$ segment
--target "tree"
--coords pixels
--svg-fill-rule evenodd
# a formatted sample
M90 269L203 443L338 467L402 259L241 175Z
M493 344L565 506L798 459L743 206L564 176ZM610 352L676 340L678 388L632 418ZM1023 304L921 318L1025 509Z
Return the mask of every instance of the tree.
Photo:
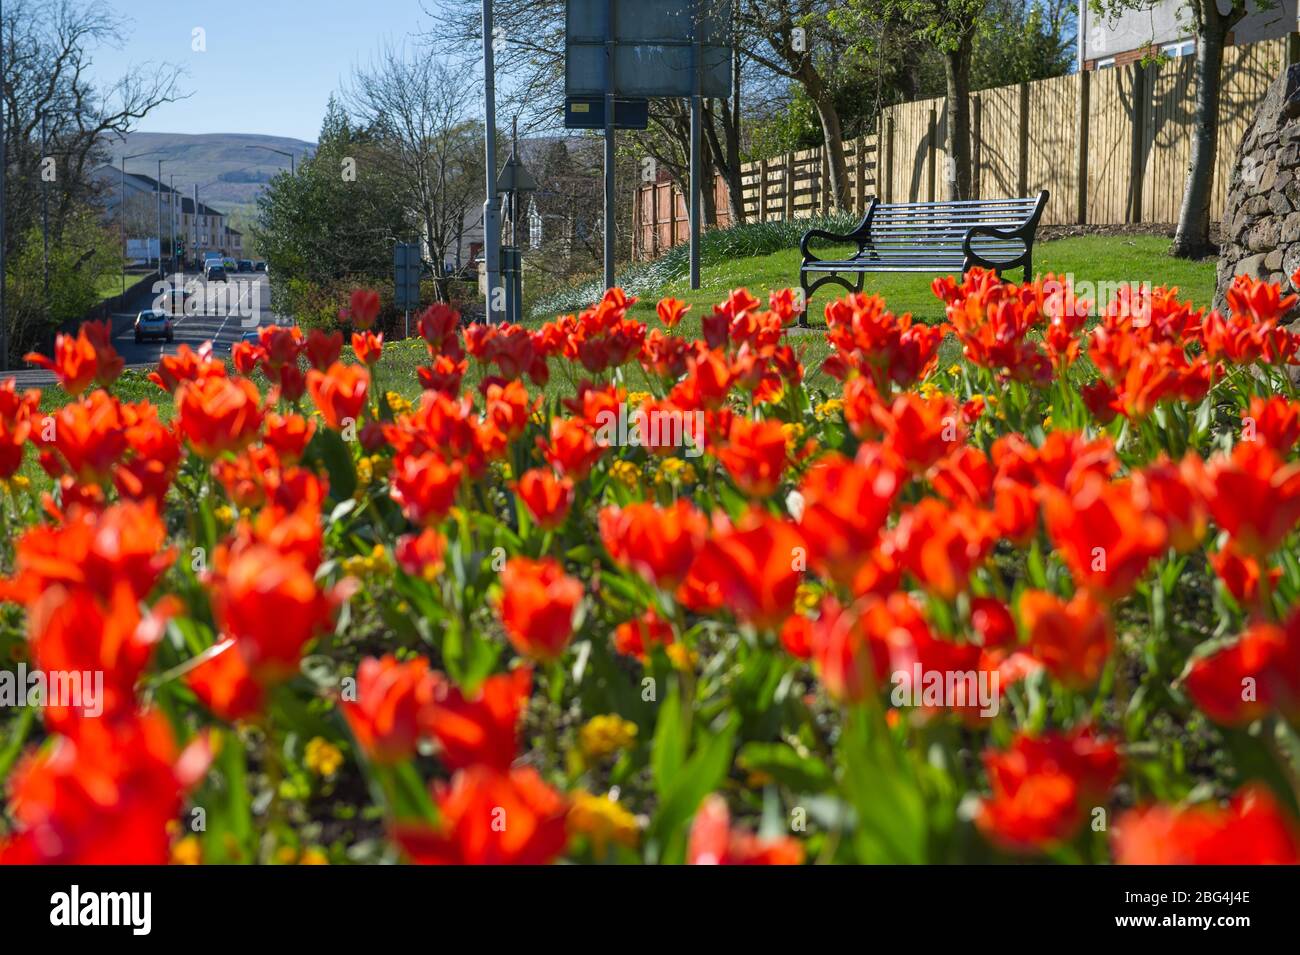
M0 42L4 47L5 70L0 80L0 109L4 112L6 166L4 235L0 235L15 284L23 278L19 271L34 253L43 273L42 210L48 207L51 256L51 295L66 284L93 292L95 276L87 276L88 263L101 261L99 241L89 242L85 219L87 207L99 200L93 169L107 160L107 141L125 135L138 120L160 105L180 98L176 66L142 64L106 86L93 83L95 49L122 40L127 25L116 14L89 0L7 0L0 28ZM55 301L32 312L39 300L23 300L13 309L28 308L21 318L37 341L39 329L76 317ZM76 273L68 277L60 271L64 247L82 250L64 264ZM18 333L8 336L10 358L22 354ZM58 302L85 302L80 293L71 293ZM92 245L96 251L83 260L79 256ZM122 255L118 251L113 268L120 268Z
M836 80L841 74L840 67L851 45L832 14L844 4L822 0L736 0L736 17L741 28L738 35L746 56L775 74L798 83L814 106L820 123L830 171L830 189L837 206L848 206L848 180L843 127L835 96Z
M868 19L881 20L904 38L924 43L937 51L943 60L947 114L945 147L948 157L944 175L946 196L954 200L970 198L972 191L970 101L972 65L977 32L990 0L852 0L847 7L849 16L861 22Z
M389 161L394 178L401 183L411 219L417 223L437 278L440 295L445 296L445 266L448 252L454 248L469 211L483 200L483 131L474 117L474 90L458 73L430 56L408 55L405 49L389 46L381 50L368 67L356 70L345 97L353 122L373 134L382 157Z
M1196 39L1194 73L1196 80L1194 123L1189 164L1172 251L1176 257L1199 258L1213 250L1210 240L1210 204L1217 153L1221 78L1224 49L1229 33L1247 13L1246 0L1222 0L1226 13L1216 0L1187 0L1186 8ZM1099 15L1117 17L1125 12L1151 10L1156 0L1089 0L1091 9ZM1273 3L1264 0L1255 7L1267 9L1274 7Z
M277 280L272 287L275 308L308 324L331 324L338 307L337 296L348 282L385 282L392 271L392 244L407 237L405 226L408 209L402 184L392 175L390 163L371 134L354 128L337 102L331 99L315 154L302 162L295 177L283 172L275 177L258 200L258 220L251 233Z
M18 252L9 263L7 309L9 346L13 355L21 355L47 344L51 329L82 318L100 301L99 288L106 277L119 275L122 262L116 235L105 230L97 210L89 205L79 205L72 208L64 217L58 242L50 245L48 286L46 281L41 228L38 224L31 225L17 244Z

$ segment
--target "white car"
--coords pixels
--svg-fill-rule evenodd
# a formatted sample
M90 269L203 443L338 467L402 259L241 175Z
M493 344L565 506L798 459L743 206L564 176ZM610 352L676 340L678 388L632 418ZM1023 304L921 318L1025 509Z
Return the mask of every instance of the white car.
M160 338L168 342L173 342L173 333L171 319L165 312L154 310L146 310L139 313L134 324L134 339L137 344L142 342L147 338Z

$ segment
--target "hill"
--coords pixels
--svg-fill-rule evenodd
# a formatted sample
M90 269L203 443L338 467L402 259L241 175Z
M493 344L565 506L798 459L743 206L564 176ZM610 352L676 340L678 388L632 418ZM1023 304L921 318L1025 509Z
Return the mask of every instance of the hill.
M267 183L279 172L290 168L290 159L264 148L250 149L246 147L267 147L293 153L298 162L315 151L315 144L292 138L238 133L192 134L135 132L110 146L113 163L119 163L121 156L148 152L154 154L130 161L129 170L154 175L158 158L163 159L163 179L169 182L174 174L176 188L188 196L196 183L199 187L201 200L227 213L251 209Z

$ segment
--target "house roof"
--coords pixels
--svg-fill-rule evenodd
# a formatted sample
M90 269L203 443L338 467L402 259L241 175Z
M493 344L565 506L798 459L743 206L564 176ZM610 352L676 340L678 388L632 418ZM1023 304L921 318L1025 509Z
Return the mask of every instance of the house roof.
M137 188L146 190L151 193L158 193L160 184L156 178L140 173L127 172L124 179ZM161 189L162 193L173 194L179 197L178 202L183 214L194 214L194 200L179 190L173 189L163 182ZM198 202L199 215L223 217L227 214L204 203ZM98 170L101 176L107 179L110 175L121 178L121 169L104 163Z

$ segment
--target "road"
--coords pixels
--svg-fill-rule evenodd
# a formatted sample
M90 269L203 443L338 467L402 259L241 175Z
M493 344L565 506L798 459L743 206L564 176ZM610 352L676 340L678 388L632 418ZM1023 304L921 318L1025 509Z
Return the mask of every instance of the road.
M262 325L291 323L287 320L273 314L270 307L270 285L266 273L233 274L228 283L194 284L195 276L191 272L186 283L190 289L202 288L205 294L186 309L187 313L173 320L173 343L151 340L136 344L130 324L114 322L125 329L113 339L113 345L130 367L153 370L163 354L173 354L184 343L196 350L204 341L213 340L217 356L228 356L232 345L244 334ZM41 387L55 384L56 378L43 369L23 369L0 374L0 378L15 376L20 387ZM115 317L133 316L139 311L153 306L153 294L151 290L132 303L134 310L129 313L115 313Z

